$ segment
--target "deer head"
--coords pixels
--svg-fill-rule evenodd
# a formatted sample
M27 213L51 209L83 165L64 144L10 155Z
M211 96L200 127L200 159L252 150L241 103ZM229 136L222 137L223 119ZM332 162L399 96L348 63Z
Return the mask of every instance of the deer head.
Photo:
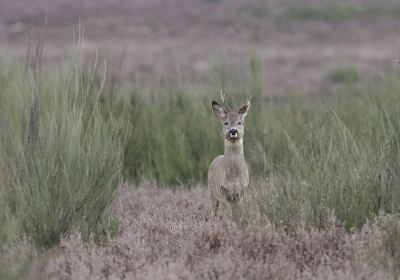
M247 114L249 108L251 104L251 96L247 99L244 105L233 111L231 109L226 100L225 96L221 91L221 96L222 100L225 105L226 109L224 109L221 105L214 101L212 101L212 106L214 113L221 121L223 125L223 134L225 139L232 143L235 143L243 139L244 131L244 119Z

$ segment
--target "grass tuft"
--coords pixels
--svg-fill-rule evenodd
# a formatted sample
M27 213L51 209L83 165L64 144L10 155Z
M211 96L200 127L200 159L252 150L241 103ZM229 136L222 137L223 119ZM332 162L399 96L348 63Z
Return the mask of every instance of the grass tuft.
M69 236L74 230L80 231L84 240L93 239L100 243L108 233L115 234L118 229L115 227L118 217L112 217L111 208L122 181L123 150L129 130L128 123L109 115L106 123L98 100L103 88L104 80L102 78L100 87L95 87L92 83L96 67L92 67L87 74L88 78L84 81L83 60L81 53L82 35L67 68L53 75L41 76L42 66L43 37L40 37L36 52L36 61L34 70L29 67L25 74L18 67L16 61L2 68L2 75L1 113L0 194L1 204L0 217L1 227L0 234L4 247L18 237L26 236L37 248L51 247L59 243L61 238Z
M337 83L351 83L358 82L360 79L360 75L357 69L353 67L349 66L344 66L346 67L337 67L330 70L326 73L324 78L327 80Z

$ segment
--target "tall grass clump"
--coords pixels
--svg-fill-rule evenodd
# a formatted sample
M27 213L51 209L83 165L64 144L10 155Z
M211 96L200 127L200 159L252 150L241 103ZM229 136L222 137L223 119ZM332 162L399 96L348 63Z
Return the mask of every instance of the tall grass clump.
M117 230L118 220L112 216L111 207L121 184L122 176L123 149L128 129L127 123L110 116L106 123L98 101L105 80L97 87L93 82L97 61L86 74L83 70L83 57L81 53L82 36L80 34L79 41L68 66L64 69L51 74L41 75L41 50L37 51L34 67L28 67L25 74L17 62L3 65L1 72L2 80L2 117L0 165L0 190L1 198L0 221L17 229L17 236L25 236L38 247L51 247L75 230L79 231L85 240L92 237L99 242L108 231L112 234Z
M398 187L400 181L399 136L400 122L400 81L394 76L388 76L368 89L350 85L344 93L326 99L318 107L323 106L325 112L321 112L314 101L303 108L310 116L319 114L318 121L308 118L298 127L298 131L282 123L283 137L282 141L286 141L289 152L290 162L281 164L268 157L267 151L259 144L260 152L264 155L265 173L265 181L259 183L257 200L262 212L275 222L287 225L299 222L306 222L318 227L324 227L329 216L333 214L343 223L346 229L360 228L374 216L383 213L395 214L400 212L400 191Z
M173 187L180 184L192 184L204 180L209 159L212 154L216 154L221 146L217 128L210 126L212 117L208 113L208 100L204 97L204 93L195 88L173 88L163 94L161 88L155 87L145 98L143 92L137 89L132 93L131 102L132 106L130 119L132 123L132 133L126 149L125 164L126 172L132 180L155 179L162 185Z
M243 64L233 64L222 53L213 60L213 72L204 80L171 81L158 74L150 81L136 81L130 95L130 101L127 110L133 129L125 153L125 170L131 180L155 179L159 184L174 188L178 185L190 186L197 183L205 184L209 165L214 158L224 152L220 121L212 113L211 100L219 100L219 89L223 89L233 108L248 95L253 95L251 108L246 120L245 155L249 168L259 211L278 224L288 225L303 221L318 227L324 227L329 217L333 215L349 230L354 227L361 228L367 220L380 213L399 213L400 195L398 189L400 164L398 158L400 119L400 82L396 76L390 73L383 75L374 85L348 80L339 92L319 97L302 94L294 94L284 97L268 92L265 86L265 73L260 58L253 54Z
M213 72L206 82L193 79L183 80L167 80L162 74L158 74L149 81L137 79L129 95L129 104L125 106L125 110L130 120L132 127L132 133L125 151L125 169L128 179L138 182L145 179L155 179L159 184L174 188L178 185L192 186L198 183L205 184L209 163L218 155L224 152L220 121L215 117L211 105L213 99L219 101L221 87L227 95L227 100L238 107L248 94L252 94L257 100L261 94L263 83L260 62L253 54L246 63L246 67L253 69L245 75L244 72L230 73L228 65L223 56L220 56L213 66ZM204 86L208 83L214 86ZM251 87L245 88L253 82Z

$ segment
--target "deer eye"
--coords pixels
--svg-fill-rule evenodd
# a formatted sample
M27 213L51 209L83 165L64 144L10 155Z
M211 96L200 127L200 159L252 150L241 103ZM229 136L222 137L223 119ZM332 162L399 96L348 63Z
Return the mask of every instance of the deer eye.
M242 123L243 122L239 122L238 125L241 125Z
M226 125L228 125L228 122L223 123Z

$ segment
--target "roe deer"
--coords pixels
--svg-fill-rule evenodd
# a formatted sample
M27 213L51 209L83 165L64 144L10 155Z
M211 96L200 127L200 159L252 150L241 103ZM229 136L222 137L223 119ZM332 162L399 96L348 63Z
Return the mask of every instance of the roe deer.
M230 203L234 205L242 199L243 195L249 184L249 174L244 156L243 143L244 128L243 124L251 103L251 95L246 101L244 105L233 112L227 103L226 99L221 90L221 98L225 105L226 110L215 101L211 102L214 113L221 121L223 125L223 134L225 145L224 154L215 158L210 165L208 172L208 184L211 200L212 207L216 216L219 208L220 201L225 198Z

